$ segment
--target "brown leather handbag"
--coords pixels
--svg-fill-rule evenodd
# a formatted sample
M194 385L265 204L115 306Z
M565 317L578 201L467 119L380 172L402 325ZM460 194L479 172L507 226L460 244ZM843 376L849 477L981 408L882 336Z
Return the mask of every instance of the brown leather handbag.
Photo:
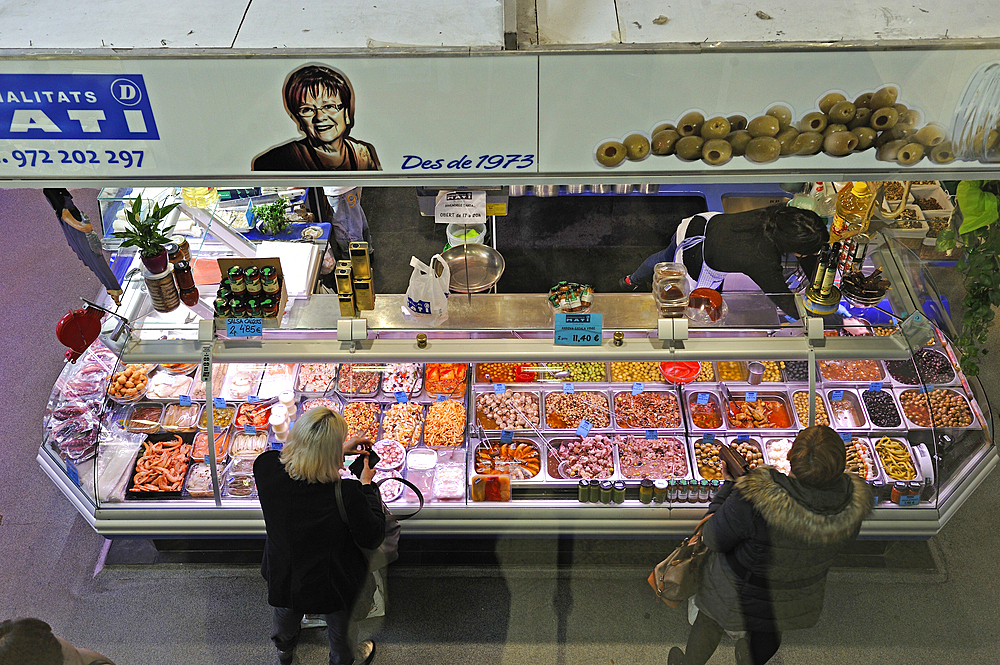
M664 560L654 568L647 581L656 593L657 599L672 607L676 607L695 594L700 582L703 565L707 559L708 549L702 539L702 528L711 515L709 514L699 521L692 534L686 539Z

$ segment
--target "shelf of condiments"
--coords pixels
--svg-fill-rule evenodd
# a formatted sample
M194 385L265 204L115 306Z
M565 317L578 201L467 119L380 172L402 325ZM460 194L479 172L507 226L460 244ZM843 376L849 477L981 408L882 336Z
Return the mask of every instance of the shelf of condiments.
M236 480L251 463L236 460L282 444L295 414L323 404L344 414L352 434L398 443L404 452L398 465L381 471L419 479L429 499L465 499L467 480L477 474L506 475L514 486L542 483L568 487L581 480L718 480L710 457L704 460L706 443L730 442L758 452L761 463L782 465L781 451L808 420L807 367L805 361L765 362L761 384L751 386L746 362L702 362L693 382L679 386L665 382L657 362L481 363L472 366L462 363L238 364L213 366L213 397L221 401L215 413L223 496L255 496L251 478ZM168 487L135 491L129 498L202 496L210 469L194 470L207 449L204 384L194 375L196 364L135 365L110 373L114 360L108 351L103 361L88 352L72 376L61 377L46 425L48 443L63 456L78 462L94 454L102 412L108 440L117 431L143 434L186 447L190 464L176 464ZM942 349L927 347L914 355L921 375L910 361L819 361L818 366L817 422L830 424L869 451L883 439L897 442L913 462L906 431L931 427L980 428L983 419ZM868 455L869 480L918 482L924 477L895 477L884 460ZM387 501L405 496L399 484L384 483ZM257 416L250 431L243 413ZM177 488L176 480L183 470L186 484ZM255 408L252 401L276 403ZM104 393L109 395L108 409L103 411Z
M231 266L219 284L214 302L215 316L222 318L277 318L281 312L280 306L281 282L282 278L275 266L271 265L260 266Z

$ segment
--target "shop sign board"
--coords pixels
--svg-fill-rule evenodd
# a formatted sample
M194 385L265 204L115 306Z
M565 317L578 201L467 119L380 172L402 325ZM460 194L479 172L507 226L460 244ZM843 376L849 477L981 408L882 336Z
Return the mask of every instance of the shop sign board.
M443 191L438 193L435 202L435 222L447 224L462 224L467 225L485 223L487 212L486 195L485 191L460 190L462 191Z

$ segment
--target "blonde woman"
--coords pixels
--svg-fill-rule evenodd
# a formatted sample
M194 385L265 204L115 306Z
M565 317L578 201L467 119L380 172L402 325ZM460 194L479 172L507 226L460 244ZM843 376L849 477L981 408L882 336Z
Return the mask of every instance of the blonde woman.
M350 619L354 603L371 601L359 597L369 575L368 562L359 548L377 549L385 535L385 519L377 486L371 482L375 472L368 464L370 441L355 437L345 443L348 428L342 416L326 408L316 408L301 415L292 427L290 439L281 451L263 452L253 464L267 535L261 571L268 585L268 603L273 607L273 638L282 665L291 663L299 636L301 619L305 613L326 615L331 665L352 665L357 654L365 665L373 660L376 646L370 641L357 645L357 624ZM360 481L340 478L345 453L363 455L365 462ZM336 491L339 483L348 521L345 525L340 516Z

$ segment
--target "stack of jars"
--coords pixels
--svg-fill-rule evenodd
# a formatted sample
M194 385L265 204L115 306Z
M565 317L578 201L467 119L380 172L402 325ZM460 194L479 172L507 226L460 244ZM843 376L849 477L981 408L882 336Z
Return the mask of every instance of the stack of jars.
M689 290L686 267L682 263L662 262L654 265L653 284L652 291L660 316L670 318L679 318L684 316L688 302Z
M220 284L214 304L216 315L222 318L277 318L279 314L281 279L274 265L270 265L241 267L232 265Z

